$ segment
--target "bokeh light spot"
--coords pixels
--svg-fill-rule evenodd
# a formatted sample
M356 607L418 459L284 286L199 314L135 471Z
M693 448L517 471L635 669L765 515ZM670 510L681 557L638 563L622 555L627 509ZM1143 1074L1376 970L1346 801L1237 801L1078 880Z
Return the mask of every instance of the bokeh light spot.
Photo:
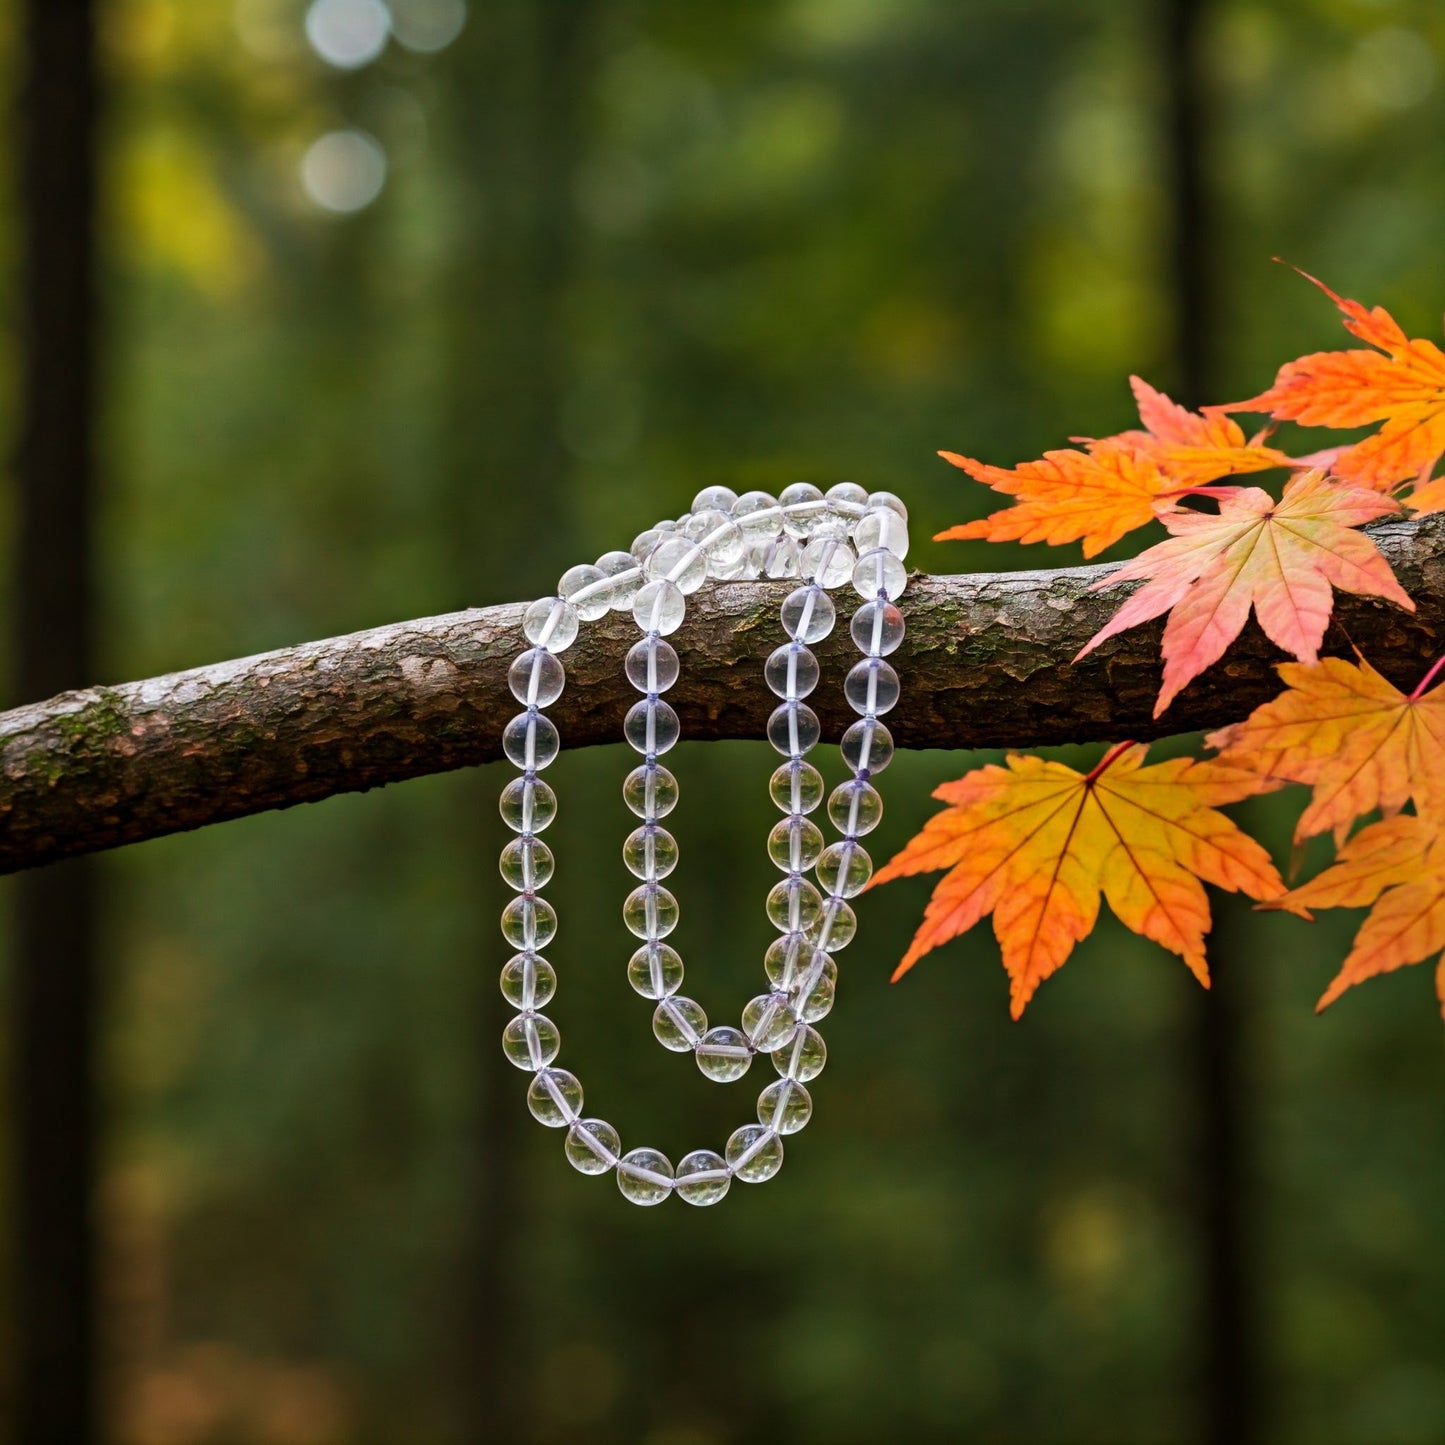
M1350 84L1362 100L1386 109L1406 109L1423 101L1434 85L1437 64L1428 44L1417 32L1403 27L1391 26L1377 29L1364 36L1356 46L1350 62Z
M391 14L381 0L314 0L306 14L305 27L308 40L318 55L330 65L343 69L360 68L375 59L385 47L391 30Z
M336 214L354 214L375 201L384 184L387 170L386 154L380 144L368 134L353 129L331 131L317 139L307 150L301 163L301 180L307 194L319 207Z
M404 48L421 53L435 53L449 46L463 30L467 16L466 0L391 0L391 26L396 39Z

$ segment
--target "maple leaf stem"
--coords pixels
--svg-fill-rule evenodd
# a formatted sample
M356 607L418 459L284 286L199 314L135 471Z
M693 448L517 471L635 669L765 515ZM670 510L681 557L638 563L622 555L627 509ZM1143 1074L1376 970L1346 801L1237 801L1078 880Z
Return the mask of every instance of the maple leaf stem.
M1435 660L1409 697L1411 701L1417 701L1423 695L1437 675L1445 665L1445 654Z
M1086 776L1084 781L1086 786L1099 778L1118 757L1131 748L1137 745L1134 740L1127 740L1111 747L1102 758Z

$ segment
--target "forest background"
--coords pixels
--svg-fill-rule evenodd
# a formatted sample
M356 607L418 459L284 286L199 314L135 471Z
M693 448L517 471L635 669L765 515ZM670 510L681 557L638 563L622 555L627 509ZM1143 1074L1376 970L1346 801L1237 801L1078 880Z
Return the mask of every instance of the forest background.
M362 64L335 37L363 33L367 0L326 0L353 28L328 30L297 0L108 0L102 6L100 483L95 506L99 683L134 678L399 619L547 593L563 567L617 546L712 482L740 489L850 479L906 497L916 538L990 509L992 498L933 455L943 446L1005 464L1131 424L1131 370L1193 403L1256 393L1283 357L1339 344L1335 314L1275 254L1432 336L1445 300L1445 14L1425 0L732 0L724 7L632 0L393 0L394 33ZM1233 1439L1321 1445L1437 1445L1445 1427L1445 1054L1423 970L1404 971L1311 1016L1356 921L1333 913L1311 927L1217 898L1215 996L1108 918L1019 1025L1010 1023L995 942L979 929L889 988L928 889L923 879L868 895L845 964L817 1117L767 1190L737 1190L719 1211L639 1211L569 1169L500 1054L496 775L481 769L154 842L105 858L99 872L101 1396L109 1431L121 1442L644 1441L649 1445L951 1438L1046 1445ZM612 1118L671 1151L725 1131L737 1103L657 1053L623 977L620 748L560 760L558 1019L580 1075L606 1084ZM750 995L765 939L765 744L684 748L680 941L707 1006ZM933 810L930 788L988 757L925 751L889 770L877 857L895 850ZM1062 565L1077 551L918 542L909 563L934 572ZM0 295L16 311L14 157L4 157ZM1258 799L1240 813L1287 863L1290 802ZM10 323L0 358L0 428L13 441L21 355ZM0 4L0 82L15 101L19 4Z

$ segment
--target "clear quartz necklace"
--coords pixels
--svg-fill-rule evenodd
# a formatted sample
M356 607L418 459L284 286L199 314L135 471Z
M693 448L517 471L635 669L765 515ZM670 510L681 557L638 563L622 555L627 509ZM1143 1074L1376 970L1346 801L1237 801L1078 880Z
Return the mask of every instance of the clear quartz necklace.
M642 532L628 552L613 552L563 573L555 595L529 605L522 628L529 646L510 666L509 687L524 709L503 730L504 752L520 772L502 790L500 810L514 835L501 854L501 874L516 894L502 912L502 935L515 951L501 971L502 993L518 1012L503 1032L504 1053L529 1075L527 1107L542 1124L565 1130L565 1157L584 1175L615 1174L622 1195L640 1205L658 1204L674 1193L694 1206L718 1203L737 1179L753 1184L773 1177L783 1165L784 1139L807 1125L813 1108L809 1087L826 1062L826 1046L816 1026L832 1008L838 970L834 956L852 940L857 924L850 900L867 885L873 866L861 840L881 819L882 803L872 779L892 760L893 743L882 718L899 699L899 680L887 658L904 639L904 620L895 603L906 587L907 511L899 498L844 482L824 493L807 483L788 487L779 497L712 486L699 493L688 516ZM764 1053L778 1075L758 1096L756 1119L734 1130L721 1153L705 1148L688 1153L676 1165L651 1146L623 1150L618 1131L604 1119L583 1115L583 1085L557 1063L561 1035L543 1011L557 991L557 972L542 954L557 931L557 914L542 892L554 873L553 853L541 836L557 814L556 794L540 775L561 750L559 732L545 712L566 685L562 654L586 624L613 610L631 611L641 635L625 659L626 676L640 696L623 723L625 740L643 758L623 782L624 800L639 822L622 845L624 862L638 883L624 900L623 921L639 942L626 967L628 982L653 1007L652 1032L666 1050L693 1055L702 1074L722 1084L741 1079ZM779 611L784 639L765 664L765 683L780 700L767 723L767 739L783 758L768 786L782 817L769 832L767 852L784 877L767 893L766 912L779 934L764 955L767 988L745 1004L739 1026L710 1025L702 1006L682 994L684 961L668 940L680 911L666 881L678 864L679 846L664 822L679 801L678 783L661 759L680 739L679 719L664 696L680 676L680 658L667 638L683 624L687 597L709 582L761 577L798 579ZM823 804L824 780L806 756L822 737L818 718L806 701L821 681L811 645L830 635L837 617L832 592L847 585L862 599L849 626L861 658L843 680L844 696L859 718L843 734L840 751L852 775L832 791L825 810L838 840L829 844L811 816Z

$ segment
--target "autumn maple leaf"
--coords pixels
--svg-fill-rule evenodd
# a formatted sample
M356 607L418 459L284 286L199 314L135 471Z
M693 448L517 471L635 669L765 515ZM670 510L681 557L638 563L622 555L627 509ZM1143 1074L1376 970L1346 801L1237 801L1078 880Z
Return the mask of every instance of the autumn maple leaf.
M1285 780L1311 785L1315 794L1296 825L1296 842L1331 829L1337 845L1343 842L1356 818L1378 807L1391 816L1413 798L1418 809L1445 817L1445 785L1439 766L1445 755L1445 686L1425 692L1437 669L1433 669L1410 695L1404 694L1361 658L1359 665L1329 657L1314 665L1286 663L1277 668L1287 690L1255 710L1246 720L1210 734L1207 742L1221 751L1221 762L1254 770L1270 782Z
M1369 308L1340 296L1318 279L1300 272L1334 301L1343 314L1346 329L1379 350L1353 350L1315 353L1284 364L1270 389L1251 399L1228 405L1231 411L1268 412L1276 419L1330 427L1353 427L1384 421L1381 431L1337 453L1332 470L1343 480L1384 492L1408 478L1424 484L1445 448L1445 354L1431 341L1409 338L1383 307Z
M1270 905L1308 916L1310 908L1374 906L1357 933L1342 968L1318 1002L1317 1011L1325 1009L1348 988L1368 978L1416 963L1445 950L1445 835L1434 820L1403 814L1369 825L1342 847L1335 863L1310 882L1271 901ZM1445 963L1443 959L1436 971L1436 991L1445 1017Z
M1101 891L1124 925L1181 956L1207 987L1204 942L1211 915L1200 879L1264 900L1277 896L1284 887L1264 849L1215 808L1248 795L1259 787L1255 776L1216 761L1171 760L1144 767L1145 746L1124 744L1112 750L1088 776L1057 762L1011 754L1005 767L989 765L936 789L934 796L949 804L871 880L875 884L922 872L950 869L933 892L922 924L893 976L898 979L925 953L965 931L990 912L1011 984L1011 1014L1018 1018L1040 983L1058 969L1095 925Z
M1133 580L1146 582L1076 656L1075 662L1110 637L1169 611L1163 639L1164 681L1153 714L1158 717L1186 684L1218 659L1243 628L1252 608L1267 637L1301 661L1315 661L1331 614L1333 587L1347 592L1384 597L1411 612L1415 608L1371 538L1353 529L1398 509L1396 502L1375 492L1331 482L1316 470L1292 478L1278 503L1258 488L1230 488L1220 500L1218 516L1180 509L1160 517L1172 535L1094 585L1094 590Z

